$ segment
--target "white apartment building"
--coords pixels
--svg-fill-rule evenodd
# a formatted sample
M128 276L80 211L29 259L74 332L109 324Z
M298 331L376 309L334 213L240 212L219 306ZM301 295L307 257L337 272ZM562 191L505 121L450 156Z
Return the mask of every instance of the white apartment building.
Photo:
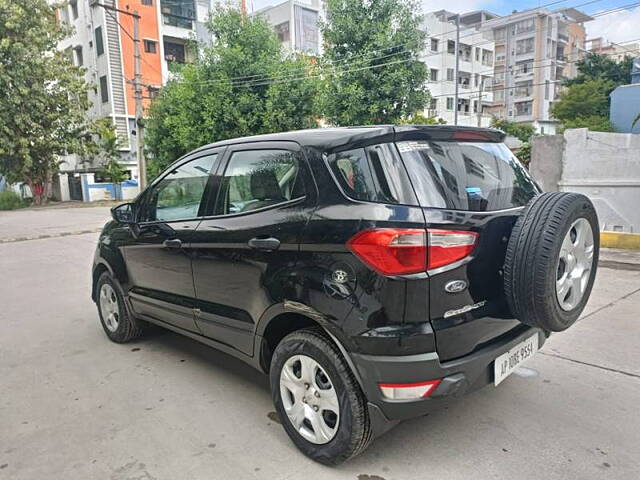
M113 120L122 143L121 161L129 173L130 180L122 188L122 195L127 199L138 192L138 170L136 154L136 143L135 107L132 81L134 76L133 41L133 19L126 14L106 9L100 5L115 7L132 12L137 11L140 16L141 62L144 103L145 107L170 77L175 64L188 62L195 55L188 48L190 38L205 40L209 37L205 25L211 4L211 0L129 0L125 2L114 0L72 0L57 10L57 17L60 22L73 27L73 34L61 42L58 47L68 52L75 64L86 69L86 81L94 87L88 92L92 105L88 113L91 119L109 118ZM107 198L114 193L101 174L102 167L92 158L81 158L75 155L65 157L58 183L54 189L61 200L80 200L89 201Z
M573 8L566 8L552 11L545 8L534 8L502 17L497 17L484 22L481 28L484 32L492 32L495 43L495 65L493 83L493 104L485 110L493 115L512 121L532 124L540 134L556 134L557 121L550 114L552 103L557 97L564 79L574 77L577 73L576 61L584 55L585 39L584 23L593 18Z
M318 25L322 12L321 0L287 0L276 5L263 8L254 12L251 16L262 16L272 26L283 46L290 52L302 52L314 55L321 53L322 45L320 30Z
M449 124L454 124L455 108L458 108L458 125L489 127L491 117L483 112L484 105L491 104L493 100L491 89L494 61L494 42L477 29L479 24L497 16L484 11L466 13L460 15L460 42L456 46L456 27L455 22L456 14L445 10L426 14L423 26L427 33L426 48L421 57L429 69L429 78L428 87L432 97L431 102L425 110L425 116L443 118ZM458 106L455 105L455 79L456 48L459 54L458 87Z

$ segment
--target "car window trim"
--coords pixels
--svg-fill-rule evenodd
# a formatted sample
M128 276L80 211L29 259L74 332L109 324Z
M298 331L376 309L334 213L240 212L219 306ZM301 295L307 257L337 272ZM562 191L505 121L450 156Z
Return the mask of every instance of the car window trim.
M200 214L203 207L207 205L207 202L211 193L211 189L214 188L214 178L222 159L226 152L228 146L222 146L205 150L200 150L192 154L188 154L182 157L166 168L164 172L149 185L144 191L144 197L140 206L145 209L149 203L147 201L151 191L163 180L175 170L190 162L205 157L213 155L217 155L209 172L207 181L200 205L198 209L198 216L180 219L166 220L153 220L138 222L140 225L147 226L162 223L167 224L179 222L192 221L202 219L204 215Z

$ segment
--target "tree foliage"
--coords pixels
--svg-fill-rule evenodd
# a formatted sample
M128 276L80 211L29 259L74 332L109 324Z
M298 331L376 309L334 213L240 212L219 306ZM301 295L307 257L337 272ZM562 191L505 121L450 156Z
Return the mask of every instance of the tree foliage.
M553 104L551 114L560 121L564 128L576 128L576 126L588 126L599 131L611 131L611 126L608 120L609 112L609 94L616 87L615 83L609 80L596 79L598 80L588 80L583 83L575 84L561 92L559 99Z
M617 62L609 57L593 53L588 53L585 58L576 62L578 69L578 74L575 78L565 81L566 88L561 92L559 100L554 103L551 111L552 115L562 123L562 128L588 128L593 131L613 131L609 117L610 93L617 87L631 82L632 57L628 56L621 62Z
M416 113L408 117L401 119L398 123L406 125L443 125L447 122L442 118L437 117L433 116L431 117L427 117L420 113Z
M57 171L59 163L58 157L68 153L83 152L87 143L87 125L85 113L89 106L87 95L88 86L84 82L82 70L72 65L68 55L56 48L58 42L64 38L69 32L55 21L55 6L48 5L47 0L0 0L0 170L10 183L23 181L30 185L36 204L50 196L52 175Z
M166 85L150 107L146 141L151 158L149 171L152 176L183 154L201 145L229 138L317 126L317 102L319 82L315 64L311 58L303 56L286 56L271 27L261 18L244 18L237 9L218 6L207 24L213 39L212 45L204 48L195 63L184 66L177 77Z
M508 135L517 138L522 142L528 142L535 133L535 129L532 125L528 124L511 122L505 119L493 117L491 123L491 127L502 130Z
M110 118L104 118L96 122L95 128L97 138L95 152L102 159L102 174L110 178L116 199L121 196L121 183L127 179L127 174L125 169L120 162L120 151L123 146L121 141L118 136L115 126Z
M609 81L617 86L631 83L632 56L626 56L623 61L618 62L607 56L594 53L588 53L584 58L576 62L578 70L578 75L571 79L565 80L565 85L570 86L584 83L593 80L598 80Z
M418 58L424 47L426 33L420 29L421 18L419 4L414 0L378 0L363 2L359 0L325 0L327 19L321 26L325 50L323 64L326 82L323 92L323 111L330 122L336 125L346 125L396 123L425 107L429 98L426 83L428 76L427 66Z

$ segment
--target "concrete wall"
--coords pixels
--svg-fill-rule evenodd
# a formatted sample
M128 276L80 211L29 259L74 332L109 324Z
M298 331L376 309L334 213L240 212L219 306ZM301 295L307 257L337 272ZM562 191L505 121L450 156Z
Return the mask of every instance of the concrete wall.
M585 129L568 129L563 136L552 136L535 138L532 144L532 153L531 170L532 174L545 190L573 191L585 194L593 201L598 213L601 230L634 233L640 232L640 135L630 134L592 132Z
M548 135L546 136L534 136L531 140L532 150L531 154L530 171L532 175L538 182L544 191L558 191L558 184L561 180L562 172L562 162L565 144L565 138L561 135Z

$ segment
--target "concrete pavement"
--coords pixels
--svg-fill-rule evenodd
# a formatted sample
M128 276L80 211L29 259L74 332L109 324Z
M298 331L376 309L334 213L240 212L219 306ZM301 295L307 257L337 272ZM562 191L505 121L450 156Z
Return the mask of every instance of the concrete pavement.
M117 345L108 341L99 324L96 309L89 297L89 270L97 233L0 244L0 479L287 479L336 479L375 480L440 478L453 479L640 479L640 362L638 309L640 305L640 270L601 267L591 301L580 322L565 333L554 335L530 363L496 388L487 387L434 414L403 423L373 443L365 453L339 468L325 468L306 459L292 446L274 415L266 378L235 359L173 333L156 330L133 344ZM91 229L109 213L96 211L89 214L67 210L68 229ZM34 229L48 231L52 224L35 225ZM17 216L12 225L24 224Z

